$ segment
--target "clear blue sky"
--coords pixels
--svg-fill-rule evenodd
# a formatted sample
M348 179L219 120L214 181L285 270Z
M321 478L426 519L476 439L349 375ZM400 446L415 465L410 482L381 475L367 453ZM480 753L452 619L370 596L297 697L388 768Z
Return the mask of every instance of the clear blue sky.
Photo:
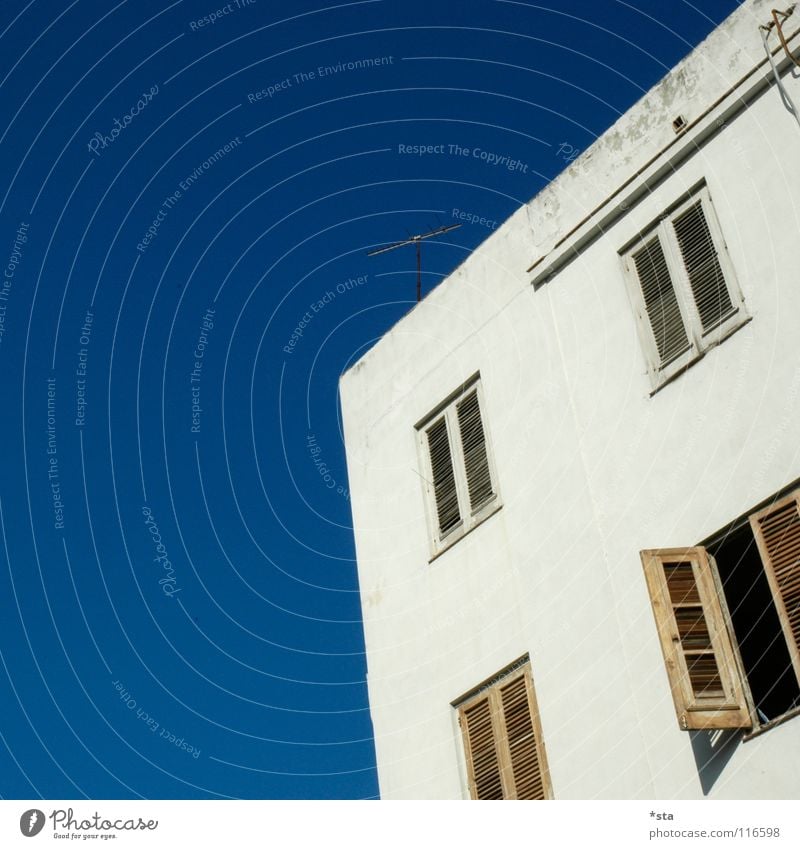
M0 8L2 103L0 206L0 366L3 390L0 487L0 796L7 798L358 798L378 795L345 462L337 402L337 377L412 306L415 258L411 248L367 259L369 249L453 221L454 208L481 219L424 248L424 292L436 285L503 220L563 169L568 153L583 150L737 5L736 0L622 0L428 2L278 3L263 1L24 2Z

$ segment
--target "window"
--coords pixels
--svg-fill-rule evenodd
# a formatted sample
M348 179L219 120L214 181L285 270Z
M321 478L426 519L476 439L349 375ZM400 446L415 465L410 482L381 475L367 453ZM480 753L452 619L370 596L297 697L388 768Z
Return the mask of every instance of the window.
M747 517L747 521L727 529L723 536L707 546L641 551L641 557L679 723L682 729L735 728L760 728L790 714L800 706L800 490Z
M639 236L624 252L623 259L637 315L653 388L658 388L701 356L707 349L720 342L747 320L742 299L707 189L703 186Z
M480 800L521 799L539 800L553 798L529 663L525 658L458 704L458 717L464 745L471 798Z
M497 509L499 505L482 413L481 383L474 379L454 395L418 428L423 456L423 478L425 482L433 542L434 554L443 550Z

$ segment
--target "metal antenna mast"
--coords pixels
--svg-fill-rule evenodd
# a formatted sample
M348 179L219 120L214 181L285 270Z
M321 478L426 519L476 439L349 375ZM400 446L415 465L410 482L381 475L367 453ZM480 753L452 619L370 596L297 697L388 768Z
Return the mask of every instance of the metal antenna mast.
M444 226L426 233L409 237L408 239L385 246L370 252L366 255L372 256L392 250L404 246L414 244L416 247L417 271L417 302L421 301L421 250L420 245L422 240L438 236L451 231L460 227L462 224L451 224L453 225Z

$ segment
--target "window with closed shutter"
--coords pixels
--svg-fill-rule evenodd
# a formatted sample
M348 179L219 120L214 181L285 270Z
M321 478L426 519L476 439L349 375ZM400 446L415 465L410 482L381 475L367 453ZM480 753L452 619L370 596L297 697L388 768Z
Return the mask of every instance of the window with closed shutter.
M653 388L657 388L682 370L747 320L742 299L715 215L708 190L702 187L640 235L624 253L624 262L631 284L632 296L641 320L641 331Z
M433 542L433 555L438 554L494 512L500 506L487 436L485 419L482 409L482 390L477 376L466 384L417 427L421 437L423 475L428 503Z
M459 717L467 765L469 791L472 799L487 800L514 799L540 800L552 798L552 793L529 663L516 663L511 671L500 675L496 683L483 687L458 706Z
M752 727L754 710L714 561L702 547L641 551L641 557L679 724L682 729L747 728Z

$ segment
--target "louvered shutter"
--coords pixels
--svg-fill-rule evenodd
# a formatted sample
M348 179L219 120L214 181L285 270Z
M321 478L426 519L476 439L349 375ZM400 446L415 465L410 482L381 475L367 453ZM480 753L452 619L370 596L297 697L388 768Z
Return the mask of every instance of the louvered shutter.
M474 389L456 405L471 512L475 512L494 496L478 397L477 389Z
M774 505L749 517L772 592L796 676L800 680L800 496L796 493L779 501Z
M752 702L742 668L715 565L703 547L642 551L641 556L679 723L682 729L752 727Z
M427 434L432 478L437 515L439 534L441 538L458 525L461 518L446 420L443 416L427 430Z
M470 794L473 799L515 799L542 800L552 797L545 754L529 665L526 661L523 667L519 667L460 708L459 713L467 763Z
M462 711L462 728L468 765L471 794L474 799L485 800L496 800L504 798L501 776L501 769L494 728L492 700L488 695Z
M507 684L499 687L508 752L507 782L510 798L532 800L541 800L546 798L546 786L542 760L540 756L541 743L537 738L536 717L530 682L527 671Z
M729 294L722 268L701 200L695 203L673 220L673 225L684 264L702 326L705 331L719 324L735 310Z
M658 235L654 235L642 248L635 252L632 256L650 325L658 351L660 368L662 368L682 353L689 349L690 344L662 246Z

